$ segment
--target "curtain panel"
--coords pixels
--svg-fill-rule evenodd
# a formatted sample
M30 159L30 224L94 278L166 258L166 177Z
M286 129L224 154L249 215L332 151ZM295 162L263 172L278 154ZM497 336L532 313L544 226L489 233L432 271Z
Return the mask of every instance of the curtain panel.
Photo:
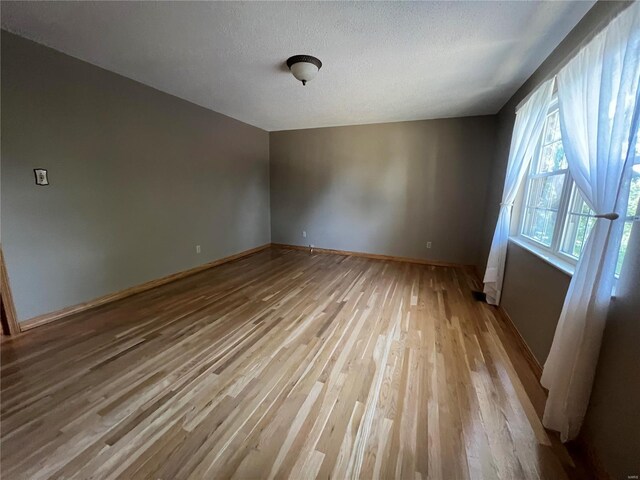
M546 427L560 432L563 442L577 437L587 409L615 278L615 270L623 229L640 112L640 3L636 2L616 18L577 54L557 75L561 133L570 173L585 200L597 214L618 213L617 220L598 218L589 236L572 278L557 327L551 349L544 367L541 383L550 390L542 422Z
M512 136L505 180L498 218L494 233L484 278L484 291L488 304L499 305L501 295L510 227L512 208L520 185L528 168L540 138L553 90L554 80L550 79L539 86L526 102L516 113L516 118Z

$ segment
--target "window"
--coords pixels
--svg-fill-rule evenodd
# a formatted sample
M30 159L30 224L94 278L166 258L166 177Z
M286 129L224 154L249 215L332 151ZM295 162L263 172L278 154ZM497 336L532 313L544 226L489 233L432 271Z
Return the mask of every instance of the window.
M521 231L522 235L547 247L552 247L554 243L554 234L559 217L559 213L562 194L568 177L568 167L561 140L558 108L556 104L546 117L541 143L530 168L527 185L524 208L524 219Z
M587 236L596 220L593 216L593 212L584 200L575 184L572 184L571 191L570 200L561 243L561 252L572 257L577 260L579 258L586 241Z
M570 176L561 138L558 104L555 98L548 112L539 145L534 155L526 181L519 232L520 238L530 245L542 250L546 257L550 256L564 264L575 265L581 254L589 233L595 222L594 213L585 201ZM616 276L620 273L634 218L640 214L638 210L640 199L640 136L638 136L635 151L635 164L632 171L631 187L622 241L616 269Z
M631 222L640 220L640 135L638 135L638 139L636 143L635 158L635 164L632 169L632 173L629 200L628 199L627 211L619 256L616 267L616 275L619 275L626 252L633 223Z

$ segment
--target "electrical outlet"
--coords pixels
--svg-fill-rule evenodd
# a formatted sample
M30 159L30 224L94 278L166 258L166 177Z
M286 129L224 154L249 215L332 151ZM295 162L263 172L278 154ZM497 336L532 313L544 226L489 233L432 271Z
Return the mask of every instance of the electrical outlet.
M302 234L303 238L306 238L307 236L307 234L305 230L303 230Z
M432 242L427 242L426 247L428 249L430 249L432 246Z
M200 245L196 245L196 253L199 254L201 253L201 247Z

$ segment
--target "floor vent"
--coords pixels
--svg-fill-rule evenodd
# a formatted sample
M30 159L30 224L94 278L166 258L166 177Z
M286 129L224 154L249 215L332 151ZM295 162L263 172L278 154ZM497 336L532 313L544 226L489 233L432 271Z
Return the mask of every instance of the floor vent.
M486 302L486 295L484 292L478 291L472 291L472 295L474 299L474 300L484 302Z

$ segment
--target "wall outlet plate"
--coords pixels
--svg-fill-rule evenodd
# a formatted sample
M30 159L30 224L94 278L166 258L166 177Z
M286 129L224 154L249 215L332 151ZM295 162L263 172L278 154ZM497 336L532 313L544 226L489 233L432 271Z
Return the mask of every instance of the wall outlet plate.
M40 185L42 186L49 185L48 177L48 173L46 169L39 168L35 168L37 169L34 169L35 179L36 185Z

